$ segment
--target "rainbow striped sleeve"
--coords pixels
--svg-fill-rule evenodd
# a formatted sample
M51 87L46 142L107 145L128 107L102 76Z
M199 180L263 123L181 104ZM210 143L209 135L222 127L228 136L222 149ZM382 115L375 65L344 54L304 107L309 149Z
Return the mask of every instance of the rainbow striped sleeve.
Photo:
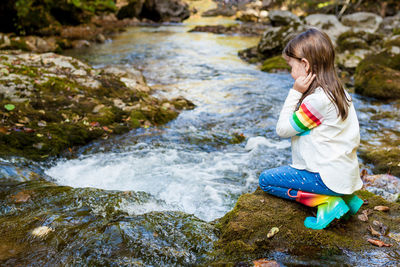
M300 107L296 112L294 112L292 117L290 117L290 123L295 130L300 133L311 130L313 128L321 124L323 120L322 116L313 106L308 103L303 103Z

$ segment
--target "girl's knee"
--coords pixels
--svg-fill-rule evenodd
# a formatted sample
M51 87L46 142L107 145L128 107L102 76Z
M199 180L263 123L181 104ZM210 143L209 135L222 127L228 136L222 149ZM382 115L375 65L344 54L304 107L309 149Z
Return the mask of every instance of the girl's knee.
M259 185L263 190L268 186L270 185L269 179L270 175L268 174L268 170L264 171L260 174L259 179Z

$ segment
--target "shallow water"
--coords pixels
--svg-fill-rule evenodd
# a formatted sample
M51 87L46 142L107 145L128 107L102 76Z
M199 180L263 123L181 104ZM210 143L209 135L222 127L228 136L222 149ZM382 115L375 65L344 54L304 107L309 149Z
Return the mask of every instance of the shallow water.
M67 239L72 243L64 251L65 263L86 264L91 262L68 261L73 249L83 253L83 244L88 245L86 253L93 255L93 263L99 264L115 252L106 250L116 246L133 248L134 257L119 254L118 259L122 266L134 262L151 265L168 264L198 264L215 239L212 226L207 223L222 216L233 207L239 195L256 190L259 172L265 169L290 163L290 144L288 139L281 139L275 133L275 125L285 97L293 82L289 74L270 74L259 71L257 67L241 61L237 55L237 51L257 44L258 38L250 37L217 35L206 33L187 33L194 25L212 23L234 23L226 19L222 22L212 18L195 17L183 24L166 25L157 27L132 27L109 42L86 49L70 51L66 53L86 61L95 67L117 64L136 67L142 70L149 85L157 89L157 97L183 96L196 104L196 109L182 112L177 119L162 127L135 130L124 135L92 143L80 150L80 156L75 159L61 159L50 163L48 168L27 169L21 166L17 172L15 166L21 163L2 162L2 176L17 180L34 173L38 173L47 180L55 182L51 187L55 195L46 195L42 216L49 226L62 228L65 234L62 238L55 237L51 240ZM353 95L360 120L362 139L367 142L374 142L381 131L400 128L399 119L370 120L371 114L387 111L398 112L398 107L388 104L375 104L370 100ZM56 225L54 216L62 217L59 221L90 222L79 231L92 231L100 227L110 229L96 236L84 236L80 241L71 239L71 227ZM103 223L79 215L80 209L89 210L88 217L114 218L110 227L108 221ZM307 260L282 255L273 257L285 262L306 264ZM106 199L110 197L119 204L109 212L101 207L111 205ZM24 184L24 190L42 190L43 185ZM60 204L63 208L56 205L65 193L73 204ZM365 261L349 256L343 259L350 264ZM245 142L237 144L234 137L243 134L246 138ZM66 193L57 189L62 185L72 186ZM342 262L343 258L332 259L333 264ZM75 215L65 218L65 211ZM162 231L165 224L169 225L166 233ZM381 262L380 256L375 256L377 264ZM87 198L91 199L87 205L83 200ZM171 238L179 245L169 243ZM315 258L308 262L315 265ZM10 214L10 210L5 210L3 214ZM107 252L98 253L99 248Z

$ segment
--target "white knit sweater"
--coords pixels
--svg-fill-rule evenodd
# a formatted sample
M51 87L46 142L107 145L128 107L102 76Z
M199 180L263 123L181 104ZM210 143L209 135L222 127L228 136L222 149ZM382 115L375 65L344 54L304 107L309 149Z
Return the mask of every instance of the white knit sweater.
M356 152L360 142L359 125L355 110L351 101L348 116L344 121L340 117L335 106L324 92L322 88L318 87L314 93L304 98L299 110L295 111L298 102L303 94L293 89L290 90L279 117L276 129L277 134L282 137L291 137L292 149L292 167L299 169L305 169L312 172L318 172L326 186L333 191L342 194L350 194L362 187L362 182L359 173L359 167Z

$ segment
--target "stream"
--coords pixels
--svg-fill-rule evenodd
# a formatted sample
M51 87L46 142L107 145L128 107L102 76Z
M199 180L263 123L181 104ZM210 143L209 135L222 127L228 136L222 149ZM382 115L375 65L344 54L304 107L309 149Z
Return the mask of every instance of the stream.
M151 266L200 264L210 259L206 256L217 236L211 222L232 209L241 194L254 191L258 185L258 175L262 170L291 163L290 140L279 138L275 132L275 125L283 102L293 82L288 73L266 73L238 58L237 51L258 44L258 38L252 37L217 35L209 33L187 33L196 25L232 23L229 19L203 18L196 16L181 24L164 25L156 27L133 27L105 43L81 50L67 51L66 55L77 57L97 68L114 64L130 66L140 69L151 87L157 90L156 96L170 98L183 95L197 106L194 110L183 111L178 118L164 126L139 129L120 136L94 142L80 149L78 158L72 159L59 159L42 165L27 163L20 159L1 161L0 175L9 179L8 188L16 192L20 189L34 190L41 200L33 204L25 204L28 210L36 210L20 221L16 215L19 211L15 204L1 207L0 214L11 216L9 224L18 223L26 229L45 224L54 230L45 242L16 234L7 238L5 243L13 247L15 251L30 251L18 260L2 262L7 265L32 263L86 265L142 265ZM399 129L399 119L369 120L371 112L393 111L391 104L380 104L353 94L354 102L359 116L363 140L370 141L383 129ZM314 259L297 258L280 253L273 256L282 264L320 264ZM345 262L353 265L367 260L354 254L335 258L326 262L333 265ZM369 263L382 264L379 255L368 255ZM30 241L29 246L14 242L15 237ZM242 134L246 139L240 143L234 140Z

